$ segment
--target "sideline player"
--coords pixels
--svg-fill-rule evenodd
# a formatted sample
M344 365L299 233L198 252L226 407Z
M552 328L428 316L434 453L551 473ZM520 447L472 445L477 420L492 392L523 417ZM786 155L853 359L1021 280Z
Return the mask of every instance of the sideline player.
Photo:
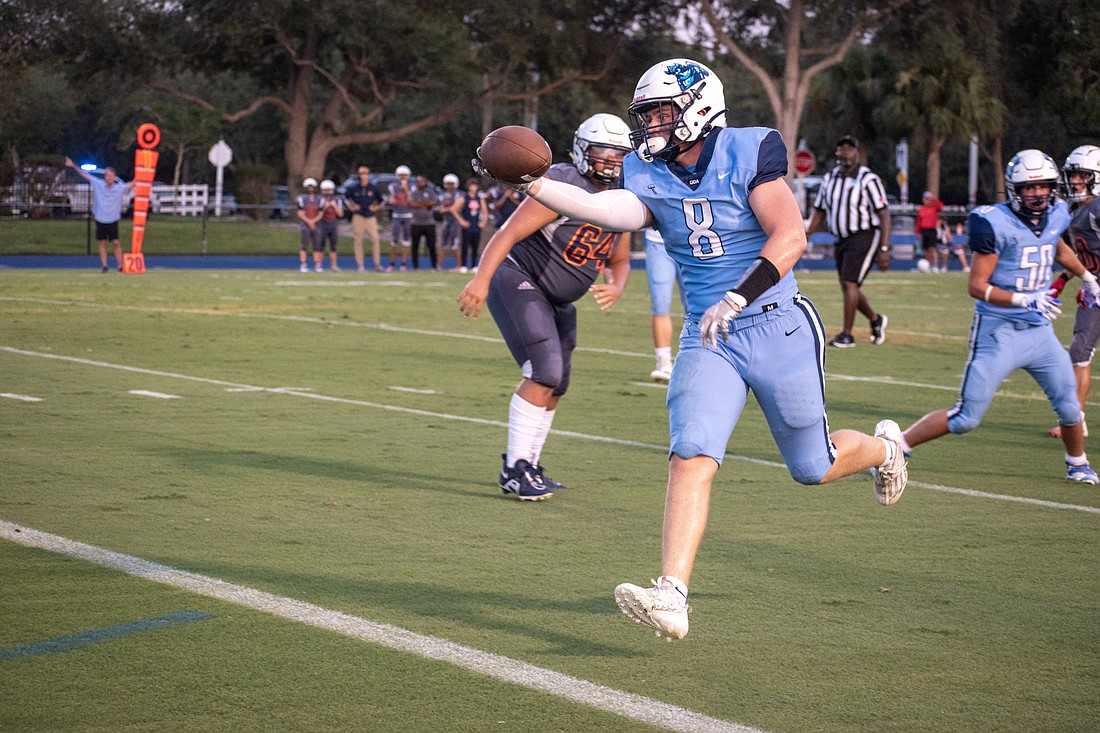
M1050 293L1053 261L1082 278L1093 298L1100 294L1100 287L1060 236L1071 221L1066 205L1054 197L1060 173L1052 160L1040 150L1029 149L1018 152L1007 165L1004 179L1009 201L974 209L968 220L969 244L973 254L967 292L976 300L968 354L958 400L952 408L930 411L903 433L903 449L907 454L916 446L951 433L960 435L978 427L1000 385L1014 369L1025 369L1043 390L1059 418L1065 451L1066 479L1091 484L1098 483L1097 475L1088 463L1084 448L1083 428L1070 358L1054 331L1051 323L1061 313L1059 301Z
M499 488L524 500L541 500L566 487L547 477L539 459L559 402L570 382L572 352L576 345L577 317L574 302L590 290L602 311L612 307L622 294L629 274L629 246L618 230L589 223L582 218L563 216L532 199L525 199L489 240L473 278L456 299L464 316L476 318L486 303L524 377L510 400L507 449L499 479ZM586 192L605 191L619 179L624 154L630 151L627 123L612 114L596 114L582 122L573 136L572 164L553 164L546 178L571 184ZM593 284L602 271L604 284Z
M655 351L656 365L650 376L653 381L666 383L670 381L673 361L671 350L672 326L671 314L672 294L675 285L678 289L683 310L687 310L683 294L683 287L677 266L665 249L664 242L658 230L651 227L644 230L645 267L651 302L651 332Z
M1100 274L1100 226L1097 222L1100 214L1100 148L1091 144L1077 147L1069 154L1062 168L1062 183L1065 194L1070 203L1072 215L1070 226L1063 235L1063 239L1075 250L1078 258L1087 270L1081 279L1090 281ZM1077 298L1079 305L1074 321L1073 336L1069 351L1076 382L1076 392L1081 409L1081 420L1083 435L1088 436L1084 409L1090 389L1091 363L1100 335L1100 305L1085 286L1080 289ZM1073 277L1072 272L1065 271L1054 280L1051 293L1056 297L1060 295L1067 281ZM1056 426L1049 431L1050 437L1061 437L1061 426Z
M688 308L668 391L671 446L663 531L662 573L651 588L622 583L614 592L623 614L673 640L688 633L688 584L707 518L712 483L750 390L755 394L790 473L801 484L820 484L875 467L874 494L883 505L896 502L907 484L907 470L900 446L900 431L895 421L881 420L872 436L852 430L830 431L824 403L824 327L813 305L799 294L792 269L806 248L806 235L800 210L786 181L787 150L778 131L765 128L726 128L723 85L709 68L689 59L673 59L653 65L638 81L630 108L632 153L623 160L623 189L592 194L544 176L524 188L540 203L568 215L621 231L657 226L680 269Z

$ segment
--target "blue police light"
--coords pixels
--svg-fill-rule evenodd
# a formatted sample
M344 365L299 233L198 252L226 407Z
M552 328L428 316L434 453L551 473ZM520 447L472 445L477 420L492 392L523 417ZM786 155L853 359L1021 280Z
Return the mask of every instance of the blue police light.
M93 163L85 163L80 166L81 170L88 171L95 171L98 167Z

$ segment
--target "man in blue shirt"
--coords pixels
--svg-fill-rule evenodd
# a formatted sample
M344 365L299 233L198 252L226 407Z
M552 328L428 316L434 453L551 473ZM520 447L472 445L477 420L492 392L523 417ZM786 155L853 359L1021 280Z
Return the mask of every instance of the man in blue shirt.
M1002 381L1015 369L1025 369L1043 389L1059 419L1061 437L1065 447L1066 479L1096 485L1099 477L1088 464L1074 373L1070 358L1051 325L1060 312L1060 303L1051 292L1052 265L1055 261L1081 279L1093 299L1100 294L1100 285L1061 237L1072 219L1065 203L1054 198L1059 172L1052 159L1041 151L1030 149L1018 152L1009 162L1004 177L1009 201L976 208L968 219L969 245L973 254L967 290L976 301L967 360L957 403L951 408L931 411L906 430L903 436L903 448L907 454L914 447L945 435L966 433L978 426Z
M119 223L126 194L132 187L132 182L126 183L118 179L114 168L106 167L103 180L77 167L70 158L66 157L65 165L74 169L89 182L93 191L93 217L96 223L96 237L98 241L102 272L108 272L107 240L112 241L116 263L121 272L123 263L122 251L119 239Z
M779 132L765 128L726 128L723 86L710 69L690 59L671 59L651 67L638 81L630 108L633 152L623 159L622 188L594 193L544 177L524 187L532 198L552 210L619 232L656 226L681 272L687 311L667 396L671 440L662 547L662 573L651 589L625 583L615 589L615 600L625 615L670 639L684 638L688 631L687 586L706 523L711 486L750 391L755 395L792 477L801 484L820 484L874 468L874 495L883 505L896 503L906 486L907 470L900 446L901 432L894 420L881 420L872 436L853 430L830 431L824 401L825 329L813 305L799 294L792 270L807 246L801 213L786 180L787 152Z
M374 271L381 271L380 252L380 241L376 213L381 207L383 200L382 194L376 186L370 182L370 168L364 165L358 168L358 182L347 189L344 196L347 207L352 213L353 249L358 272L365 272L363 243L364 235L371 240Z

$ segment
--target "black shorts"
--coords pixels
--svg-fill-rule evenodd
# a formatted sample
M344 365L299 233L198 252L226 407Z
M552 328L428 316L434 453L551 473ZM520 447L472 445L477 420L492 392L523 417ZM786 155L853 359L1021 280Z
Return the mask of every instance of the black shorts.
M568 388L571 369L571 355L576 346L577 328L576 308L571 304L554 304L525 272L507 261L495 273L490 284L487 305L514 359L521 368L524 377L544 386L551 387L555 396L562 396Z
M835 248L835 258L840 281L854 282L861 285L876 258L881 240L880 230L876 229L858 231L847 238L838 239Z
M927 251L938 246L938 231L934 229L921 229L920 232L921 242L923 250Z
M96 221L96 237L97 241L110 240L112 241L119 240L119 221L107 223Z

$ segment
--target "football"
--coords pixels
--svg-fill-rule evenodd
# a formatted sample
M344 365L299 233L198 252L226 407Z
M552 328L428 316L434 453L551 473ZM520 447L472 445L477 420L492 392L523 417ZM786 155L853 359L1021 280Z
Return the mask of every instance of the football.
M536 132L526 127L513 125L499 128L491 132L485 137L477 151L477 155L494 178L507 183L528 183L544 175L553 162L550 148L546 141Z

